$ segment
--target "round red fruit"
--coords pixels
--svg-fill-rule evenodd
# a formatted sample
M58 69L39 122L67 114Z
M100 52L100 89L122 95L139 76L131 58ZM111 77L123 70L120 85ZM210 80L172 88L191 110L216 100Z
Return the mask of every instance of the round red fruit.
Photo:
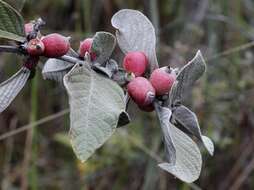
M29 55L34 56L38 56L43 55L45 49L44 45L42 41L38 39L33 39L29 41L27 45L27 51Z
M123 66L125 70L129 72L133 72L134 73L136 77L141 76L145 73L148 64L148 60L146 56L143 52L137 51L133 52L130 52L125 55L123 62Z
M96 59L96 55L95 53L91 51L92 43L93 43L93 39L92 38L88 38L86 39L81 42L80 41L79 54L80 57L84 57L86 53L89 53L91 57L91 60L95 60Z
M37 56L30 56L27 58L26 59L24 63L24 66L30 70L34 69L38 63L39 59L39 57Z
M154 111L155 108L154 108L153 104L149 104L149 105L142 106L138 106L140 109L146 112L150 112Z
M154 101L155 95L155 90L151 84L146 78L142 77L138 77L129 82L127 86L128 93L133 100L136 104L142 107L149 105Z
M54 33L43 37L42 40L43 43L45 47L44 55L47 57L51 58L55 58L60 57L64 55L69 51L70 47L69 38L66 37L56 33Z
M173 73L169 73L170 71L171 70L167 67L162 67L164 68L159 68L153 71L150 77L150 81L156 92L156 95L161 96L159 95L163 95L169 93L170 90L173 84L176 79L176 75Z

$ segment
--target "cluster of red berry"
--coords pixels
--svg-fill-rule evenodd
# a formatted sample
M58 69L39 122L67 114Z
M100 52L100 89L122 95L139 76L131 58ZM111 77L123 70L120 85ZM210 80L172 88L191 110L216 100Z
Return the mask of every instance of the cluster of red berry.
M154 110L153 102L157 96L158 97L168 94L173 84L176 79L175 73L171 71L171 69L167 67L158 68L152 72L149 80L143 76L147 69L149 63L145 53L138 51L133 52L128 52L124 58L123 65L124 69L128 72L132 72L136 78L133 79L127 86L128 93L133 100L139 107L141 110L145 111L150 112Z
M125 55L123 62L123 66L126 72L135 74L135 78L128 83L127 88L128 93L133 100L138 106L141 110L145 111L150 112L154 110L153 102L156 97L161 97L169 92L173 84L176 79L176 75L170 68L166 67L158 68L152 72L149 80L146 78L144 76L148 67L148 59L144 52L138 51L130 52ZM70 47L69 39L68 38L56 33L53 33L39 38L31 39L27 44L26 50L29 55L33 57L37 57L42 55L49 58L55 58L60 57L64 55L69 51ZM93 52L91 50L93 40L92 38L88 38L80 43L79 51L79 55L82 59L88 51L92 61L96 59L96 54ZM25 31L28 36L33 30L33 23L29 23L25 25Z
M64 55L69 51L70 47L70 45L69 38L61 35L61 34L54 33L45 36L39 37L32 39L28 42L26 47L27 53L31 56L35 57L42 56L42 55L49 58L55 58L60 57ZM89 52L92 60L94 60L96 56L95 53L91 52L92 38L87 38L89 39L86 39L80 43L79 54L80 57L84 57L86 52ZM33 25L33 23L28 23L26 24L25 25L25 31L27 36L34 30Z

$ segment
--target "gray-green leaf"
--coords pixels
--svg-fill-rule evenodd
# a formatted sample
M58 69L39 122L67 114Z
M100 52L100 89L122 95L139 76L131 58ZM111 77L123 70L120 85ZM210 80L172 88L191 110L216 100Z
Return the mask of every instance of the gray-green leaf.
M23 88L26 83L28 79L30 74L30 70L25 67L22 67L17 73L7 80L0 84L0 113L4 111L10 104L18 94L22 88Z
M25 41L24 22L22 17L17 11L4 1L0 0L0 38L4 38L13 40L21 42L23 42Z
M157 102L154 104L156 111L156 113L158 117L160 122L160 126L162 130L164 142L165 151L166 155L167 162L174 165L176 161L176 150L173 141L172 142L171 125L170 120L172 112L171 111L169 108L160 106Z
M109 58L114 50L116 45L116 41L115 36L110 33L106 32L96 32L95 36L93 37L93 41L91 49L92 53L93 51L96 55L96 59L95 61L101 64L105 63Z
M47 61L44 65L42 72L43 78L46 80L53 80L62 83L64 75L68 73L74 65L71 63L64 61L52 58L51 58L47 60Z
M140 12L135 10L124 9L117 12L112 18L111 22L113 27L117 29L116 34L117 39L119 46L124 53L127 53L133 51L143 51L148 58L150 66L150 72L157 68L158 68L158 64L157 60L155 46L156 48L156 39L154 27L147 17Z
M204 145L210 154L213 155L214 150L214 146L212 141L207 137L202 135L201 132L198 120L195 113L194 113L186 107L182 105L180 106L178 106L173 109L172 119L184 127L193 135L199 139Z
M200 175L202 164L202 159L201 154L198 147L193 140L176 127L172 125L170 128L172 139L175 146L176 152L176 162L174 166L170 163L162 163L158 165L160 168L172 174L181 180L185 182L190 183L198 179Z
M199 79L205 71L206 67L206 65L203 57L200 51L198 51L193 59L187 64L182 68L177 76L177 80L178 82L177 86L173 94L171 95L175 96L170 98L173 100L173 104L175 102L182 102L184 97L191 88L195 82L195 81Z
M78 158L82 161L86 161L94 152L97 149L104 144L107 139L113 134L119 121L119 118L125 110L124 94L122 89L113 81L95 72L86 64L81 65L77 63L73 68L64 78L64 84L67 90L69 96L70 112L70 117L71 127L69 132L73 148Z
M7 0L6 2L12 6L14 8L20 12L23 8L26 1L27 0Z
M159 167L168 172L172 174L181 180L190 183L196 180L200 175L201 170L202 162L201 154L197 146L194 141L180 130L176 128L171 122L170 124L171 110L167 107L160 106L157 102L154 104L156 111L159 118L163 134L164 135L165 145L167 149L166 153L168 154L169 159L167 159L168 162L163 163L159 164Z

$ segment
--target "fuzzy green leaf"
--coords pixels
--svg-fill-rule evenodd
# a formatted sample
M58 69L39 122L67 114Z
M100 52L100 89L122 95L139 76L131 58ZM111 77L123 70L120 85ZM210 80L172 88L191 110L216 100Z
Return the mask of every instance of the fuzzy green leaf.
M211 155L213 155L214 150L214 146L212 141L207 137L202 135L201 132L198 120L195 113L194 113L186 107L182 105L173 108L172 120L176 122L187 129L190 133L199 139L203 144L210 154Z
M30 70L25 67L22 67L19 71L10 78L0 84L0 113L6 109L15 98L26 83L30 75Z
M112 17L111 22L113 27L117 29L116 34L117 39L119 46L124 53L127 53L133 51L143 51L149 59L150 72L157 68L158 68L158 64L157 60L155 46L156 48L156 37L154 28L152 24L147 17L140 12L135 10L124 9L119 11Z
M0 1L0 38L4 38L13 40L21 42L23 42L25 41L24 22L22 16L13 8L8 4L1 0Z
M73 148L78 158L82 161L86 161L94 152L97 149L104 144L107 139L113 134L118 124L120 116L125 113L124 91L113 81L93 71L85 61L85 64L76 64L73 68L64 78L64 84L67 90L69 96L70 112L70 117L71 127L69 132Z
M106 32L96 32L95 36L93 37L93 41L91 49L91 51L95 53L96 55L96 59L95 61L101 64L105 63L110 57L115 48L116 44L116 41L115 36L110 33Z
M44 65L42 72L43 78L46 80L53 80L62 83L64 75L68 73L74 65L74 64L64 61L57 59L52 58L48 59Z
M190 91L196 81L197 80L202 76L206 69L206 65L203 57L200 51L198 51L193 59L187 64L182 68L177 76L177 85L176 85L173 93L171 93L171 95L170 99L171 99L173 104L177 102L179 103L183 103L182 102L185 97L184 96L188 93L186 92Z
M161 126L164 138L164 145L166 149L167 158L166 162L159 164L159 167L175 176L181 180L190 183L196 180L200 175L202 163L201 153L200 153L199 149L193 140L172 124L169 120L171 117L172 112L169 108L161 106L157 103L155 103L156 112L160 121Z

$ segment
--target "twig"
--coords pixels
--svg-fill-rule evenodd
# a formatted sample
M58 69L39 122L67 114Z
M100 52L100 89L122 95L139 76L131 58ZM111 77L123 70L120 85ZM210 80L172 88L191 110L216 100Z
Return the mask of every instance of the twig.
M26 52L22 51L23 50L18 47L5 45L0 45L0 52L13 53L21 54L26 55ZM81 62L82 60L71 56L65 55L64 56L57 58L55 59L57 59L69 62L70 63L76 64L77 62Z
M250 48L254 46L254 41L251 41L251 42L235 47L224 51L218 54L212 56L205 60L208 62L219 58L221 57L226 56L227 56L234 53L245 50L246 49Z
M6 152L4 158L3 178L2 181L1 185L1 189L6 190L10 189L10 176L8 175L10 172L10 167L12 155L13 149L14 138L11 138L7 140L5 144L6 148ZM10 129L14 131L17 126L18 121L17 117L13 117L15 118L12 118L10 124Z
M240 188L242 184L245 180L250 174L254 169L254 156L249 163L247 164L249 165L246 165L244 170L236 180L231 187L230 190L236 190L240 189Z
M4 45L0 45L0 52L12 53L23 54L24 54L21 50L20 48L13 46Z
M36 138L36 128L30 128L27 132L24 154L23 167L23 171L21 175L21 189L24 190L28 189L29 184L28 183L28 179L30 182L30 186L32 190L34 190L38 189L37 186L37 169L35 164L36 156L37 158ZM32 82L31 93L31 104L30 123L31 123L35 122L37 117L38 103L38 76L37 74ZM31 171L31 175L29 175L29 170Z
M57 59L65 61L71 63L76 64L77 62L81 62L82 60L77 58L65 55L59 58L55 58Z
M243 149L240 153L239 155L241 155L236 162L228 174L228 177L227 175L218 189L221 190L228 189L229 184L232 182L235 175L240 172L241 167L242 163L244 163L248 157L253 151L253 143L243 143L242 148Z
M50 115L35 122L31 123L27 125L25 125L15 130L13 130L9 132L5 133L0 136L0 141L10 137L12 136L20 133L26 131L26 130L36 126L38 126L53 120L57 118L61 117L69 113L69 109L65 109L55 114Z

